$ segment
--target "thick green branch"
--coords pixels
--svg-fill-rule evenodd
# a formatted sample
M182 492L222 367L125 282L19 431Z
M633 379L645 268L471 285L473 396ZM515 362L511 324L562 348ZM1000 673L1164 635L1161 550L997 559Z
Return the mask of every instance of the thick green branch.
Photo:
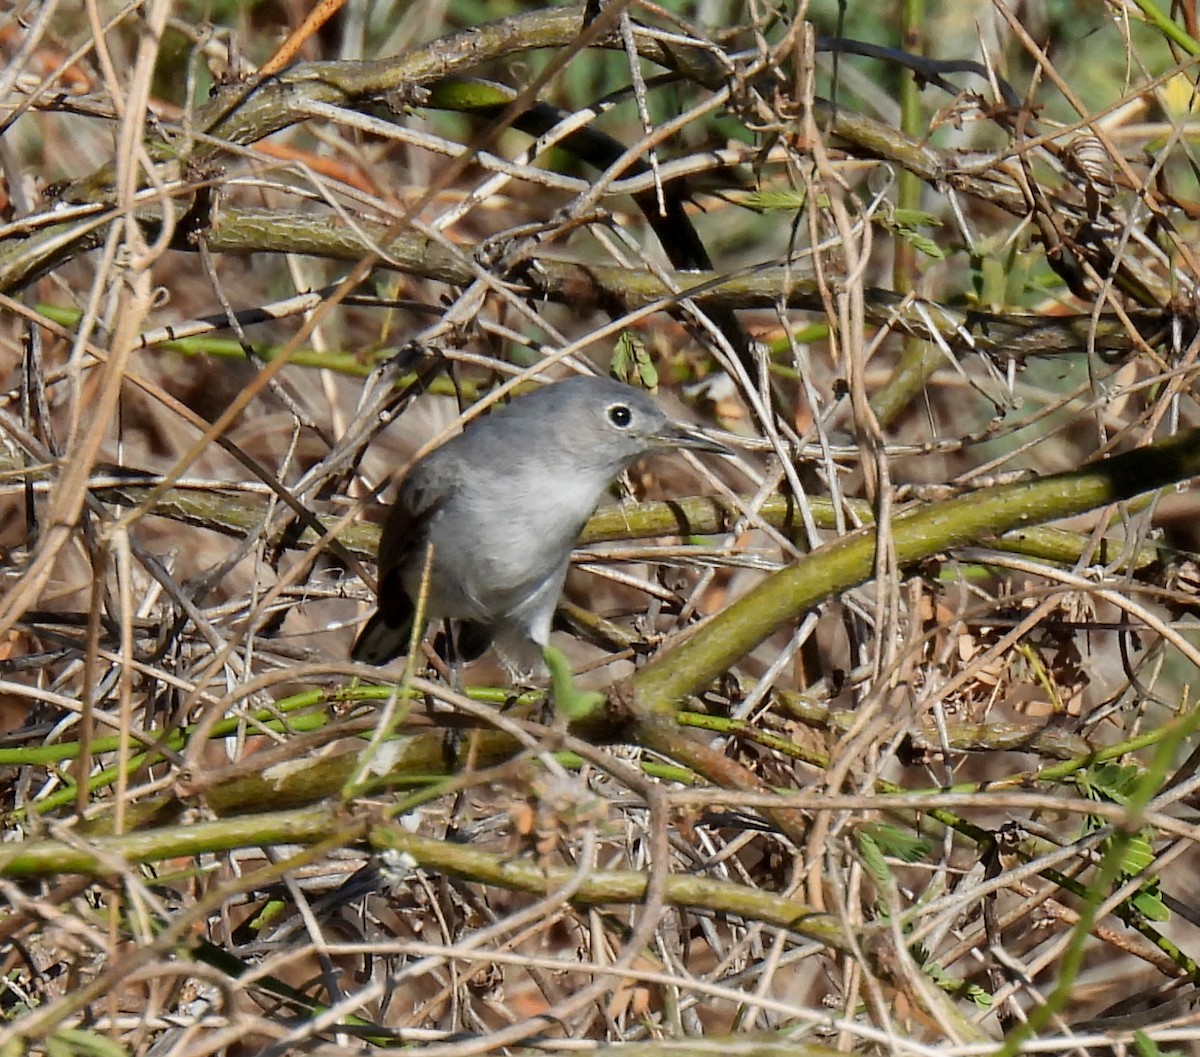
M1072 516L1200 475L1200 429L1103 461L1076 471L983 490L923 506L894 518L890 539L901 567L962 545L990 541L1002 533L1054 519ZM659 655L632 679L633 707L642 716L673 710L755 649L760 643L822 600L871 579L878 540L876 529L868 527L823 547L772 576L728 608L680 646Z
M587 905L628 904L644 901L649 885L649 874L640 871L590 870L581 884L574 868L545 866L532 859L497 853L411 834L395 826L377 826L369 836L375 847L409 854L423 867L463 879L546 897L558 889L570 889L572 903ZM665 880L664 900L668 905L738 915L744 919L786 928L838 950L847 950L849 941L845 928L835 917L816 911L799 901L748 886L713 880L691 874L670 874Z
M280 811L258 816L170 826L119 836L108 836L68 842L52 840L37 840L0 845L0 876L13 878L54 876L75 873L105 876L114 874L123 866L169 860L173 858L225 851L237 848L297 843L310 844L344 833L347 843L352 843L360 828L329 808L298 811Z

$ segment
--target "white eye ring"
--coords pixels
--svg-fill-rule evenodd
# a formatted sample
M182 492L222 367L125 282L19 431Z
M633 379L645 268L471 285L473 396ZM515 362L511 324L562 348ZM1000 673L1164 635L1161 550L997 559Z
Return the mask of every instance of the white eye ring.
M632 420L632 411L627 405L621 404L615 404L608 408L608 419L612 424L621 429L627 428L630 424Z

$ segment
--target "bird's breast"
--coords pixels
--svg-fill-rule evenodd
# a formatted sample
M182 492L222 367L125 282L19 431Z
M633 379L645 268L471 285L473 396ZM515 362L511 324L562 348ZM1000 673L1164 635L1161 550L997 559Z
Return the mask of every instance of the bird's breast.
M428 527L428 537L435 549L431 574L430 609L432 616L472 619L490 625L518 609L551 578L560 576L583 526L598 501L604 487L586 491L567 485L558 490L540 491L535 500L528 487L509 480L507 486L461 490L440 508ZM405 578L414 593L420 582L420 569L412 569Z

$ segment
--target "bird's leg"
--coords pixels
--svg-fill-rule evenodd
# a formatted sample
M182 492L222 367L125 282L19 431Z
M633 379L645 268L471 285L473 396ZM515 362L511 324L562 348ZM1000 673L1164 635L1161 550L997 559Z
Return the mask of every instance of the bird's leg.
M463 663L459 647L457 629L456 624L447 618L443 623L442 639L445 645L445 652L444 657L449 668L451 688L455 692L461 694L465 692L465 682L463 674Z

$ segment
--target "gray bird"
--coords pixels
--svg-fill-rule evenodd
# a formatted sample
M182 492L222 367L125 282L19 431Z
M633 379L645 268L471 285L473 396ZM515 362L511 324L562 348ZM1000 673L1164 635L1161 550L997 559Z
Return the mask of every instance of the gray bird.
M678 448L732 455L727 447L670 418L646 392L606 378L576 376L524 395L486 417L418 461L404 477L382 532L378 558L379 606L354 643L352 659L378 665L408 651L415 604L429 562L427 619L461 621L456 639L459 656L469 660L482 653L491 641L512 673L538 672L573 548L582 529L613 480L631 464L647 454Z

